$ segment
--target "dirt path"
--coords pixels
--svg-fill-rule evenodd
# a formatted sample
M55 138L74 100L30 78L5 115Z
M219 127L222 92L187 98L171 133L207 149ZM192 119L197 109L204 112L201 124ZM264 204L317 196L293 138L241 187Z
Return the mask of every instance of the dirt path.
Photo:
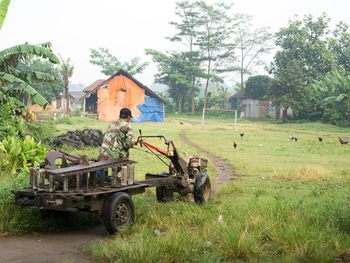
M185 129L183 129L180 133L180 138L183 142L192 147L198 150L207 157L209 158L216 168L217 170L216 175L215 173L216 179L216 183L213 190L214 195L215 193L219 188L221 186L239 177L240 176L234 175L234 170L230 163L229 162L224 160L219 157L212 154L199 147L188 140L185 135ZM198 123L199 122L195 122L185 121L192 124L193 125L197 125Z
M102 226L76 231L64 232L52 234L43 234L23 236L16 236L0 237L0 262L3 263L7 262L16 263L48 263L71 262L94 262L87 259L81 251L81 247L95 240L102 239L105 237L105 231Z
M76 231L64 232L52 234L44 234L20 236L14 236L0 237L0 263L5 263L9 262L14 263L49 263L72 262L92 262L82 252L81 248L93 241L105 238L106 232L103 226L98 226L93 228ZM217 169L216 178L216 183L213 190L214 193L222 185L238 177L234 175L232 166L226 161L216 156L211 154L192 143L186 138L184 129L180 133L180 137L183 142L196 149L211 160ZM183 121L193 124L191 125L198 125L200 122Z

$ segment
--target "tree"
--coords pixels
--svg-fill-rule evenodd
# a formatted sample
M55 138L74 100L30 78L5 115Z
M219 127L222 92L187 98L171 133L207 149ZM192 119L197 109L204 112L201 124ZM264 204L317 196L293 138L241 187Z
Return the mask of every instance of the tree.
M197 66L193 66L189 63L189 59L186 52L179 53L173 52L169 54L165 54L151 49L146 49L146 54L151 55L154 62L158 64L158 73L155 75L157 84L158 83L164 84L168 86L168 94L176 103L178 112L182 112L183 107L185 98L189 96L189 92L192 88L192 76L201 74L201 69Z
M132 58L130 62L122 62L118 60L115 56L113 56L107 48L99 48L97 49L90 49L90 60L89 62L95 65L102 67L101 73L102 73L108 76L114 74L117 70L122 69L126 71L132 75L134 75L138 73L142 73L144 69L150 64L146 62L141 64L139 57Z
M259 75L255 76L249 77L247 81L245 86L246 86L244 93L244 95L251 98L255 98L260 99L265 98L266 95L271 81L271 77L264 75Z
M294 112L296 114L303 115L305 110L308 109L308 105L310 106L311 97L309 89L305 82L306 77L301 64L298 60L291 60L284 71L282 71L272 80L268 90L268 96L271 100L274 106L281 108L282 106L285 110L290 107Z
M238 50L236 54L239 61L239 65L233 69L238 71L240 75L240 80L241 86L243 89L244 77L245 74L250 74L250 67L253 65L262 65L263 63L260 59L261 55L268 53L272 48L271 42L273 35L268 32L268 28L265 27L256 29L252 33L251 28L251 21L252 17L248 15L244 14L236 14L234 20L233 29L234 43L235 43L234 48Z
M186 46L187 50L187 55L189 62L192 67L200 66L200 53L196 45L198 38L198 29L201 25L201 21L198 16L199 15L198 8L198 4L192 2L186 1L176 2L176 9L175 14L182 20L179 22L170 22L170 24L174 26L177 31L175 36L168 38L174 42L181 42ZM193 75L191 77L192 81L191 94L191 108L192 114L195 114L195 104L196 82L200 77L200 76L193 74L196 72L192 72Z
M313 87L321 107L321 108L326 109L324 116L325 119L332 121L350 121L350 76L341 74L337 71L333 71L323 76L311 86Z
M291 60L298 61L306 78L306 84L310 84L321 76L332 70L332 64L333 58L331 53L327 46L328 29L330 20L325 13L314 21L313 17L310 15L305 16L303 20L290 20L288 26L285 28L281 28L279 32L276 35L276 44L280 49L276 54L270 68L270 72L276 76L281 72L285 72Z
M234 58L232 51L232 46L228 42L232 32L230 30L230 24L232 21L227 12L230 10L231 6L228 6L222 3L217 3L214 5L207 5L204 1L196 2L199 12L198 16L201 23L201 27L198 33L198 40L197 44L202 52L206 73L205 87L203 108L202 117L202 130L204 127L204 119L207 100L208 86L211 81L216 82L223 80L216 74L230 71L228 65Z
M0 29L1 29L7 13L8 7L10 3L10 0L0 0Z
M64 90L66 102L66 113L69 114L69 100L70 102L69 96L69 92L68 88L69 82L69 78L72 76L74 68L74 65L71 65L70 60L70 58L68 58L65 62L61 57L60 73L64 83Z
M334 63L333 61L334 68L336 68L339 70L343 70L346 72L350 72L350 33L348 32L349 28L347 24L343 22L339 22L336 26L335 30L332 32L333 36L329 40L329 48L334 55Z
M270 71L274 76L272 84L272 88L269 93L272 100L276 103L280 101L289 106L301 117L305 118L310 116L319 109L310 106L316 103L310 95L310 84L319 79L323 75L332 70L334 58L334 55L328 47L329 24L330 19L324 14L316 19L309 15L305 16L302 20L295 19L290 21L287 27L281 29L276 35L276 45L281 49L276 52L274 60L271 64ZM279 89L281 89L284 98L281 98Z
M45 43L40 45L35 45L25 44L19 45L0 51L0 103L3 104L9 102L12 104L21 105L23 104L18 100L25 94L29 96L33 102L45 107L49 102L29 83L39 81L53 81L56 79L52 75L32 70L24 70L19 68L18 65L27 61L30 57L35 56L41 57L50 61L50 62L58 65L59 61L55 54L50 50L51 44L49 43Z
M54 77L56 79L53 81L34 81L30 83L45 99L49 101L61 94L64 90L64 85L63 81L60 77L60 73L58 68L57 68L51 63L47 61L39 59L29 60L27 61L20 67L26 70L31 70L48 74Z

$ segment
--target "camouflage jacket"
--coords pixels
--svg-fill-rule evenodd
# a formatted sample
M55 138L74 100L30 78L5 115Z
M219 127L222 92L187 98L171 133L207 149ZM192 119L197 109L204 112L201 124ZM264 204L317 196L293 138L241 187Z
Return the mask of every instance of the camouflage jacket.
M120 119L111 123L108 128L104 136L103 142L101 148L99 156L100 159L125 158L128 158L128 150L133 147L133 131L131 125L123 120L124 119Z

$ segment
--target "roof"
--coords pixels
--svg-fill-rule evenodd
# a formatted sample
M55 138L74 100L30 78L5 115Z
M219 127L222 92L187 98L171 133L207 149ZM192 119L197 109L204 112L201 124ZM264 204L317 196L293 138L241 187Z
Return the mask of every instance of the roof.
M69 92L69 94L72 98L76 99L80 99L83 95L84 96L85 93L81 91L71 91L73 92Z
M87 87L83 89L83 92L89 92L93 90L94 90L94 88L106 80L100 79L98 80L97 80L91 84Z
M244 90L242 90L236 93L230 97L229 97L228 101L229 101L235 98L239 99L244 97Z
M161 101L166 104L166 101L160 97L150 89L137 80L135 78L125 71L121 69L117 71L117 72L107 79L94 86L90 91L87 92L86 91L84 96L79 99L82 99L88 97L93 93L99 88L104 86L111 80L116 77L120 75L123 75L128 78L135 82L139 87L145 90L145 95L159 99ZM101 80L98 80L96 81L88 87L85 89L89 88L95 83Z

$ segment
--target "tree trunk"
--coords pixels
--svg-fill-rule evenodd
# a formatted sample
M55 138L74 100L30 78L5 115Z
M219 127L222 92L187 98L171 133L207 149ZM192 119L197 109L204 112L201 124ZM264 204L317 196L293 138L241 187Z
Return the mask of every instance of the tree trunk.
M206 84L204 98L204 102L202 114L202 127L200 128L204 129L204 124L205 112L207 100L207 91L209 83L209 73L207 79Z
M66 113L68 116L70 111L69 106L69 99L68 84L68 78L65 78L64 81L65 96L66 102Z
M195 78L193 75L193 79L192 84L193 84L192 89L192 115L196 114L195 113L195 106L194 102L195 94Z

